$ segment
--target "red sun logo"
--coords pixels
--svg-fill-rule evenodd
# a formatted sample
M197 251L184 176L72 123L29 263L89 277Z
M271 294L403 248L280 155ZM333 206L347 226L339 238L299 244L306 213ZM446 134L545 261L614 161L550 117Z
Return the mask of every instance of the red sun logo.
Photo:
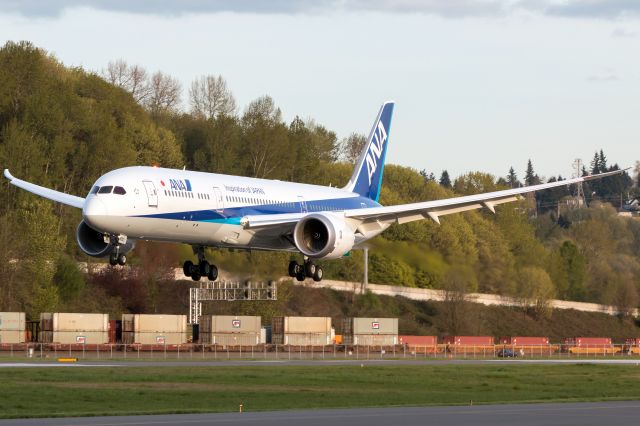
M161 184L164 188L165 184L163 180L162 181L161 179Z

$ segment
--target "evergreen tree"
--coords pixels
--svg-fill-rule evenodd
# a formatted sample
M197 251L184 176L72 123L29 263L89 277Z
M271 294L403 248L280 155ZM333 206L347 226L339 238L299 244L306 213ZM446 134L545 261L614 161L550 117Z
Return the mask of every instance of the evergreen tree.
M599 166L600 172L604 172L608 171L607 164L607 160L604 154L602 148L599 153Z
M530 186L535 185L540 183L540 179L539 178L535 173L532 164L531 160L529 158L527 165L527 167L525 175L525 184L526 186Z
M440 185L446 188L451 188L451 183L449 175L447 170L443 170L439 182Z
M516 173L513 167L510 167L507 177L506 181L510 188L517 188L521 186L520 182L518 181Z
M597 151L596 151L592 160L590 164L591 168L591 174L595 174L600 173L601 169L600 164L600 157Z

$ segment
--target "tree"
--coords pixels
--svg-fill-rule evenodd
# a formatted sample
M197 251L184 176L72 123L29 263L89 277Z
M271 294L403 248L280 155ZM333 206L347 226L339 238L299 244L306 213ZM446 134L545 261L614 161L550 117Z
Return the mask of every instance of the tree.
M510 188L517 188L521 186L521 184L518 180L516 173L513 167L510 167L506 180L507 183Z
M547 316L551 314L551 309L549 302L555 295L555 289L552 281L547 272L543 268L532 266L522 267L518 274L517 285L517 292L523 306L532 311L535 315L542 316Z
M541 183L541 181L537 174L535 174L531 160L529 158L527 165L527 167L525 175L525 185L528 186L536 185Z
M362 134L358 133L352 133L346 138L342 139L339 145L340 158L349 163L355 163L358 159L361 153L364 148L367 141L366 136Z
M125 90L131 94L136 101L141 104L145 102L150 94L150 88L147 71L141 65L129 65L122 59L109 62L106 69L102 71L103 78L110 83Z
M204 117L208 119L214 118L222 114L230 116L235 114L236 108L236 101L222 76L206 75L208 76L202 76L194 80L189 91L189 97L192 114Z
M441 176L439 180L439 184L444 187L448 189L451 189L452 185L451 186L451 181L447 170L443 170Z
M181 98L181 83L176 79L159 71L151 76L149 83L149 95L145 101L145 105L153 115L166 112L173 113L178 109Z

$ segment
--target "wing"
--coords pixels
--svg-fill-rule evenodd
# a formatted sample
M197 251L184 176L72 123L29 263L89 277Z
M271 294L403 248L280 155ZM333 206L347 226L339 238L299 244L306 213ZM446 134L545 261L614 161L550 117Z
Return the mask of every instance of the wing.
M622 173L626 170L617 170L615 171L581 177L560 181L512 189L446 199L384 207L377 207L351 210L345 211L345 217L356 220L360 227L368 223L386 224L395 223L404 223L429 218L439 223L439 216L482 208L486 208L495 213L495 206L501 204L518 200L520 195L546 189L578 183Z
M11 184L25 190L45 198L71 206L78 208L83 208L85 199L83 198L64 193L40 186L18 179L12 176L8 169L4 169L4 176L9 180Z

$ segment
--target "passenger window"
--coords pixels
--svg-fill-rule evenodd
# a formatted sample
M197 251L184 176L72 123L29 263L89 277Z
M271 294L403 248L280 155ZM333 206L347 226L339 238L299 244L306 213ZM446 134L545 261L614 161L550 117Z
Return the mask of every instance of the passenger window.
M115 186L113 192L115 194L121 195L125 195L126 194L126 190L123 187L119 186Z
M90 194L94 194L98 193L98 192L100 188L99 186L94 186L91 191Z
M113 186L104 186L100 188L98 192L100 194L107 194L112 192Z

